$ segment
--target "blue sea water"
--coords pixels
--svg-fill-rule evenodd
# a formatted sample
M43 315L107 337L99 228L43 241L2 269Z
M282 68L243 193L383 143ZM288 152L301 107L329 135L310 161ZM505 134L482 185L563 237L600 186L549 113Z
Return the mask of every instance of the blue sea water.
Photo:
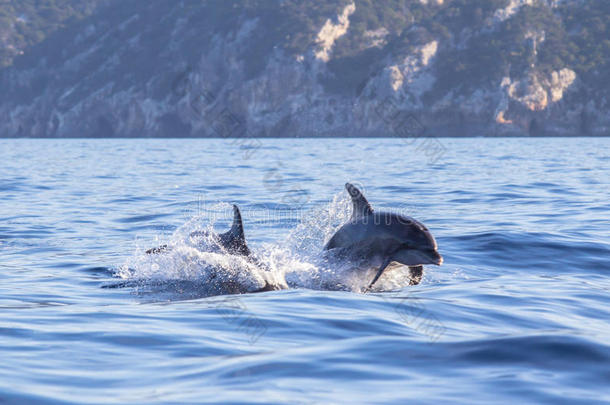
M434 145L398 139L0 140L0 403L363 403L491 403L610 403L610 139L442 138ZM324 243L351 210L344 184L348 180L360 185L374 208L401 212L421 220L434 233L446 263L426 268L421 284L409 287L405 273L394 269L381 277L378 291L361 293L370 275L350 275L316 261ZM219 233L229 228L232 202L241 207L249 247L292 287L288 290L238 295L214 295L204 282L209 263L233 269L230 257L202 256L184 246L167 259L150 259L143 250L164 243L179 245L183 231L213 227ZM252 274L242 274L244 283L254 283Z

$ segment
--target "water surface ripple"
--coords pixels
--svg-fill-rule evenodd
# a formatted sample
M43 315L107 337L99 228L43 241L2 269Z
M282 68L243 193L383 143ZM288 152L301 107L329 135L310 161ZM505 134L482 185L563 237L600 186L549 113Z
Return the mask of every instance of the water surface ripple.
M269 139L252 144L229 140L1 140L0 185L0 403L13 403L352 403L461 402L610 403L610 239L610 139L472 139L440 139L446 152L433 162L413 144L396 139ZM327 235L350 208L342 185L348 180L361 185L374 208L399 211L423 221L435 235L446 264L426 270L420 286L403 285L398 273L385 279L385 291L369 294L326 290L330 273L308 268L303 258L316 254ZM185 225L208 218L217 230L227 229L232 202L241 207L250 248L286 271L292 289L255 294L209 296L180 262L146 267L138 261L142 250L171 240ZM139 275L152 280L122 288L101 288L118 281L117 275L134 263Z

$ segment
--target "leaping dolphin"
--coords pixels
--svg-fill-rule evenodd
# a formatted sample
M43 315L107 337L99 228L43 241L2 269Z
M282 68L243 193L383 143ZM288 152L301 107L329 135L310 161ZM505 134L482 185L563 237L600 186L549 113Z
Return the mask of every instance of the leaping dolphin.
M411 284L418 284L421 279L424 264L441 265L443 261L434 238L427 228L420 222L410 217L388 212L374 212L369 203L358 188L347 182L345 186L353 201L353 212L350 220L341 227L332 237L323 249L327 250L340 248L345 250L350 257L358 259L366 258L373 262L381 262L376 274L366 291L370 290L388 266L393 262L409 266L411 277Z
M243 256L247 261L264 271L270 271L269 267L260 261L256 256L252 254L246 243L243 224L241 214L239 208L233 204L233 222L229 231L219 234L203 231L194 232L190 234L190 238L205 238L208 243L204 246L198 247L202 250L210 252L225 252L232 255ZM274 284L265 279L265 287L252 292L259 292L279 290L287 287L284 282ZM167 253L172 250L171 246L165 245L146 250L146 254L162 254ZM208 242L212 240L211 244Z

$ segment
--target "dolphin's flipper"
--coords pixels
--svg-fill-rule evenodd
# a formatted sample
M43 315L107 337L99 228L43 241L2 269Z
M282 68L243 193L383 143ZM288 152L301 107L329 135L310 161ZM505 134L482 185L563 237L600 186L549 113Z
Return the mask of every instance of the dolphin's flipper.
M423 276L423 267L424 266L421 265L417 266L409 266L410 280L409 285L417 285L420 283Z
M223 245L231 254L238 254L246 256L250 255L250 251L246 244L242 220L239 208L235 205L233 205L234 217L231 229L227 232L219 235Z
M392 261L390 258L386 258L380 267L376 275L370 284L364 292L368 292L373 286L380 277L384 271L391 262Z
M373 213L373 209L371 207L369 203L360 191L360 190L350 183L346 183L345 187L350 195L353 203L353 207L352 220L358 219L358 218L370 215Z

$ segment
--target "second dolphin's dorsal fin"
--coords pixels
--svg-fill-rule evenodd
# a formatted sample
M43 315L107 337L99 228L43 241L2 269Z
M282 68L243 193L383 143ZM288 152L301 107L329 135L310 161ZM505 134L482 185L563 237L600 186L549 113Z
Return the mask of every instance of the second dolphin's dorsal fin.
M358 219L358 218L370 215L373 213L373 209L371 207L369 203L363 195L360 190L350 183L346 183L345 186L352 200L353 205L352 220Z
M233 205L233 210L234 216L231 228L228 232L218 235L221 241L223 246L229 253L247 256L250 254L249 248L247 247L245 238L243 225L240 210L236 205Z

